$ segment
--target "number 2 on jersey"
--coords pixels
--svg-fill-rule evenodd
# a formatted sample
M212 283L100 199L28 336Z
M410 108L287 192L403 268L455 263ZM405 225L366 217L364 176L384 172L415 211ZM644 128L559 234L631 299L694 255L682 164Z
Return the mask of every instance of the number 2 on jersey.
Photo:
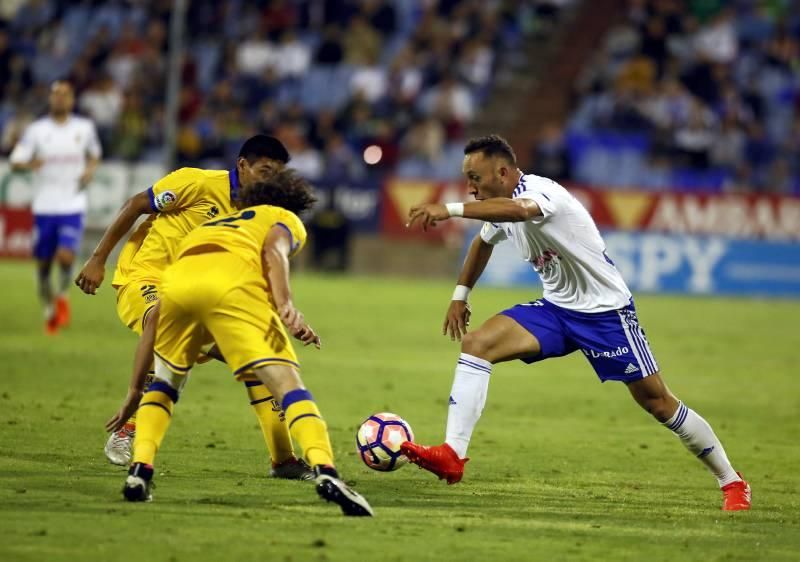
M249 220L255 217L256 213L253 209L244 211L238 216L228 217L208 222L201 226L226 226L232 228L239 228L239 225L233 224L234 222L242 220Z

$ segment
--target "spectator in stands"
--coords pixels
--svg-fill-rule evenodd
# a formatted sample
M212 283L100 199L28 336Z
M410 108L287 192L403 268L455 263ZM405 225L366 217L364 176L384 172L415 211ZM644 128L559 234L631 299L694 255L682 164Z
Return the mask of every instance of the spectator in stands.
M80 110L84 112L95 122L99 136L104 147L110 146L111 134L121 112L123 103L123 97L121 89L117 86L109 74L105 73L100 73L95 81L80 95L78 103Z
M533 173L547 177L557 181L566 181L571 179L571 164L563 129L559 124L552 122L544 125L539 135L532 158L533 164Z
M345 55L345 59L348 64L369 66L380 58L382 43L380 34L374 29L367 18L362 14L357 14L352 18L344 35L343 44Z
M403 154L410 158L414 159L421 160L427 163L433 163L439 161L443 154L445 139L445 132L444 128L440 122L432 116L429 115L415 122L401 141L401 149Z
M277 64L278 53L275 45L267 39L263 29L251 33L249 37L239 45L236 54L236 60L237 68L242 74L254 76L260 75L269 67L275 67Z
M125 95L121 113L113 133L111 145L112 152L122 159L133 161L139 159L143 153L147 137L147 117L143 111L141 97L135 92L129 92Z
M310 180L318 180L323 174L324 169L323 167L324 163L320 152L313 147L309 145L300 127L296 124L288 124L280 127L277 132L277 137L281 139L289 152L291 159L289 163L290 167L297 170L302 176Z
M316 51L314 58L316 63L326 66L334 66L340 64L344 58L344 50L341 39L341 33L340 28L336 25L331 24L325 27L323 34L323 38Z
M390 1L384 0L362 0L361 8L364 15L369 21L373 28L380 32L384 37L388 37L395 33L396 27L396 15L394 7Z
M310 64L311 54L310 47L298 39L297 35L293 29L290 28L285 30L281 36L280 43L276 50L276 67L278 76L282 78L298 78L303 76L308 70Z
M699 169L709 168L711 150L715 139L714 134L714 115L699 102L695 100L691 109L687 123L676 129L674 140L678 163L690 168Z
M704 26L694 37L694 47L696 55L702 60L722 64L729 64L736 58L738 51L738 40L735 27L734 12L729 7L721 11L716 15L708 26Z
M380 146L381 158L372 170L392 170L407 153L429 163L429 170L439 174L458 173L446 159L453 151L447 140L457 139L475 114L475 100L486 96L499 50L514 37L518 42L526 11L513 3L483 3L466 0L402 0L353 0L241 2L227 0L191 3L188 16L187 55L181 70L178 149L180 164L204 164L206 159L222 166L235 136L256 128L276 133L288 124L301 156L296 159L313 174L323 173L329 164L332 174L364 172L362 153L368 143ZM11 138L33 109L23 105L23 96L38 88L41 73L64 73L73 79L82 109L96 119L110 156L126 159L161 159L168 47L169 3L151 2L65 2L61 0L31 0L18 5L6 0L0 8L11 13L13 35L0 29L0 109L12 112L4 120L6 137ZM400 139L413 139L421 149L399 151ZM414 121L422 109L430 114ZM313 83L313 96L304 88Z
M741 162L744 156L744 152L746 137L734 116L727 115L723 117L720 130L715 136L710 154L710 161L713 166L721 168L731 173L735 172L736 168Z
M448 138L457 138L465 125L471 121L474 116L475 108L471 94L467 88L457 80L453 73L448 73L442 78L441 82L429 90L422 100L422 108L426 113L437 116L443 119L448 129Z
M348 144L340 133L336 132L332 132L325 142L323 159L327 179L334 182L345 181L349 179L360 177L363 173L363 162L352 148Z

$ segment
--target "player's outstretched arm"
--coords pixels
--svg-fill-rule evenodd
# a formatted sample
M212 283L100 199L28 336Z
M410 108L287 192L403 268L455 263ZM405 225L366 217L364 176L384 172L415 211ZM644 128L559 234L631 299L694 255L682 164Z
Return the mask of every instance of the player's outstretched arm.
M106 260L113 249L122 237L128 232L139 217L144 214L149 214L153 212L148 193L144 191L137 194L128 199L122 207L112 223L106 230L102 238L89 259L85 264L75 280L76 285L86 294L96 294L96 289L101 285L104 278Z
M265 240L262 252L265 269L271 292L279 314L283 323L294 337L302 341L306 345L314 344L318 349L322 346L319 337L310 326L306 323L302 313L294 307L289 280L289 257L291 250L291 237L284 227L275 225L270 231Z
M416 224L420 224L425 231L429 227L435 227L436 223L454 217L460 217L491 222L523 222L542 215L541 209L534 200L521 198L515 199L498 197L484 200L461 203L440 204L434 203L419 205L412 208L409 213L409 220L406 227L412 227Z
M120 408L115 415L106 422L106 430L110 432L118 431L136 411L144 391L145 382L154 357L154 344L159 315L160 307L157 303L147 314L143 326L143 330L135 351L133 370L130 381L128 392Z
M468 328L471 310L467 301L468 294L477 282L485 268L492 254L493 246L484 242L479 233L472 241L458 279L458 285L448 308L442 330L443 335L449 335L452 341L460 341Z

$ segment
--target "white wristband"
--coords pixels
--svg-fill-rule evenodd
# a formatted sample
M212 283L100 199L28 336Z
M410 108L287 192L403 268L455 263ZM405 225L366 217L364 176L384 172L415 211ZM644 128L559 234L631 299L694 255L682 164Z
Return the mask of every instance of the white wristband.
M463 285L456 285L455 289L451 300L462 301L467 301L471 288L467 286Z
M445 205L450 217L462 217L464 213L464 203L448 203Z

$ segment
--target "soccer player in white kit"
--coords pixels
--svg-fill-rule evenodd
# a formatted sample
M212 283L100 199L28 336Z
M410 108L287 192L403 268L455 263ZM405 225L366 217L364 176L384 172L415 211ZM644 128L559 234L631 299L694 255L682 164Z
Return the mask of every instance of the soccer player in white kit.
M57 81L52 84L49 97L49 114L35 121L28 127L10 155L12 171L32 171L35 190L32 206L34 217L34 235L33 254L37 262L37 274L39 292L45 311L45 328L48 334L56 334L59 328L69 323L70 311L66 295L72 279L72 269L82 236L84 215L87 209L87 195L85 189L93 177L101 156L101 148L94 124L89 119L72 114L75 98L72 85L65 81ZM58 293L54 296L50 280L50 273L53 261L58 263L60 270Z
M409 227L418 222L424 229L455 216L484 221L483 227L470 246L442 330L462 343L450 397L445 444L429 447L406 441L400 448L411 461L453 484L462 479L470 438L485 404L493 364L516 359L531 363L581 350L601 380L623 381L637 403L678 436L689 451L703 462L716 478L723 493L723 510L747 510L751 505L750 487L730 464L722 445L707 422L675 397L665 385L638 318L629 289L605 249L604 241L588 211L564 188L552 180L520 171L512 148L502 137L492 135L471 140L466 144L463 171L475 202L419 205L410 210ZM466 299L491 257L493 245L509 240L538 273L543 285L543 299L518 305L489 318L478 330L467 332L470 310Z

